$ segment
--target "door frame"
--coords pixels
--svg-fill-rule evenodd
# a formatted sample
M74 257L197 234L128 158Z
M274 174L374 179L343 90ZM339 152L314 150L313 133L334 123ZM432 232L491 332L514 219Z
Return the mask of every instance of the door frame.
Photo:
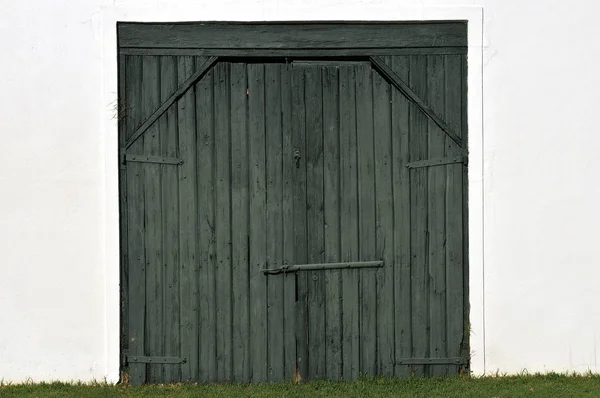
M468 119L470 160L469 165L469 192L468 203L469 225L467 229L469 238L469 252L465 257L469 264L469 278L465 279L466 291L470 298L471 308L469 316L471 327L471 350L482 352L484 347L483 333L479 333L483 328L483 221L481 211L483 207L482 182L482 164L481 91L482 45L473 43L472 36L482 38L481 26L482 18L481 8L463 8L461 12L457 9L431 9L432 13L428 20L455 20L468 21L469 37L467 48L469 58L468 79L469 90L468 99ZM120 369L120 341L121 335L119 323L121 296L119 268L114 265L119 263L119 247L118 164L118 146L115 141L117 124L113 119L115 112L111 109L106 113L110 115L109 122L104 118L104 129L107 137L113 137L110 141L105 138L104 143L106 184L103 195L106 200L104 252L107 266L106 275L106 333L105 346L107 370L110 380L115 380L115 369ZM165 18L158 17L158 13L139 10L116 8L103 10L101 19L103 50L103 84L105 100L109 98L114 102L118 86L117 67L114 56L117 52L115 24L119 21L157 21ZM472 362L476 373L480 373L484 363L480 354ZM379 18L370 18L370 22L380 20L383 15L386 21L390 21L389 12L378 11ZM187 9L175 20L188 20L194 14ZM348 17L343 18L348 21L353 20L357 22L365 19L363 13L354 12L360 19ZM404 20L416 20L414 11L408 17L391 21L395 23ZM344 13L336 13L337 18L344 17ZM324 15L318 12L314 15Z

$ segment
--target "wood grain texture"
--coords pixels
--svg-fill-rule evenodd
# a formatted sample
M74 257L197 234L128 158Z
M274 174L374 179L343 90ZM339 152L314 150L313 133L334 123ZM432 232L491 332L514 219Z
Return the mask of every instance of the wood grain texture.
M392 186L393 208L394 287L395 359L412 357L412 317L411 252L411 188L409 171L404 165L409 161L410 135L410 104L408 99L396 89L391 89L392 159ZM387 61L397 74L405 80L409 80L410 57L390 57ZM410 377L412 369L408 365L396 364L395 369L395 376L402 377Z
M365 261L377 259L376 248L375 204L374 143L373 91L371 67L367 65L357 65L355 69L356 110L358 175L359 259ZM377 372L377 287L376 273L374 270L362 270L359 272L360 282L360 374L367 376L375 376Z
M428 169L421 169L410 170L411 233L410 237L411 255L411 267L412 339L412 357L427 358L429 354L429 296L428 259L429 245L428 222ZM428 155L428 120L415 105L410 104L410 120L409 141L410 161L426 159ZM410 56L410 84L415 88L417 95L425 96L427 88L427 56ZM416 376L425 376L426 368L421 365L415 365L412 370Z
M463 203L463 169L468 169L461 164L452 164L445 167L446 187L445 208L446 226L446 297L447 323L447 355L455 357L463 356L462 347L464 329L463 274L464 261L463 256L463 224L464 216L463 212L466 207ZM460 56L447 56L444 69L445 77L445 109L448 122L452 124L461 137L465 136L462 123L462 61ZM456 155L456 149L446 143L446 156ZM452 366L448 368L451 375L458 373L458 367Z
M340 186L341 250L341 261L358 261L358 211L357 148L356 111L356 96L355 73L354 67L343 66L339 68L340 121ZM342 345L343 375L343 380L354 380L358 378L360 369L359 303L359 270L348 270L343 273L343 308L342 327L343 341Z
M395 350L394 329L394 226L392 155L391 91L388 83L376 72L372 70L373 90L373 118L374 152L375 223L376 227L375 236L376 243L375 257L384 261L384 267L377 270L377 329L376 333L377 343L377 374L383 376L390 377L394 375L394 354Z
M469 371L471 353L470 348L470 337L471 329L469 313L470 312L469 299L469 220L468 201L469 189L468 182L469 180L467 167L463 167L462 183L463 193L463 203L462 207L463 215L463 336L461 346L461 357L469 364L461 369L464 371ZM468 149L468 139L467 96L468 86L467 79L468 60L466 54L461 57L461 126L463 138Z
M265 64L265 122L266 156L266 239L267 243L266 254L266 263L269 268L283 265L283 187L282 106L282 93L281 64ZM284 298L284 287L285 277L267 278L268 290L268 316L268 381L273 382L283 381L285 377L284 360L284 315L286 310Z
M231 199L230 195L231 157L230 104L229 98L230 76L230 65L226 63L219 63L215 66L214 73L215 160L215 213L216 265L216 310L217 354L217 380L222 381L232 381L232 354L232 299L231 284L232 280L231 253Z
M205 48L171 48L123 47L119 49L119 55L146 55L169 56L181 56L190 55L190 56L249 57L348 57L408 55L438 55L467 54L467 46L455 46L453 47L414 47L392 48L340 48L318 49L314 48L300 49L295 48L275 49L268 48L262 49L253 48L249 49Z
M178 102L178 111L179 153L185 163L180 166L179 201L180 243L180 304L181 308L180 325L181 353L188 359L181 367L183 381L198 381L198 335L199 331L198 322L198 275L199 265L197 259L197 219L196 152L197 144L196 140L195 97L193 92L188 91ZM178 61L178 78L179 82L185 81L193 72L195 68L194 57L181 57Z
M261 381L268 381L267 362L268 355L267 336L267 279L262 271L266 266L266 235L267 231L266 222L266 168L265 111L265 97L264 64L248 64L248 101L249 123L249 168L250 246L249 272L250 284L250 340L252 380Z
M293 160L292 171L292 185L294 240L294 263L307 263L307 236L306 213L307 202L306 193L307 182L306 169L306 122L305 71L301 68L293 68L290 70L291 76L291 137L292 151L291 155ZM298 273L296 277L296 341L297 371L300 378L304 379L308 377L308 315L307 307L308 279L306 273Z
M222 61L191 87L127 152L136 156L181 159L183 164L125 162L122 174L126 222L123 278L127 278L127 348L131 357L186 357L186 363L129 363L131 383L178 381L225 382L260 382L313 379L350 380L363 376L455 375L463 363L454 359L468 355L468 340L465 336L466 277L466 166L435 160L463 156L458 147L401 92L367 64L290 65L255 61L251 63ZM417 93L430 98L433 111L447 119L466 143L465 60L461 54L384 57L384 62ZM123 136L192 74L206 58L186 56L128 57L120 64L122 93L129 108L120 129ZM378 260L372 269L330 269L337 264L369 264ZM265 275L264 270L302 264L302 270Z
M307 261L312 264L324 262L324 229L323 210L324 206L323 197L324 192L323 181L323 99L322 68L318 66L305 68L306 124L306 177L307 183L306 192L307 248ZM325 275L318 271L307 272L308 283L307 287L308 301L309 379L323 379L326 375L325 330Z
M144 187L145 181L143 164L127 164L127 208L128 268L128 355L145 355L145 307L146 281L145 236L145 202ZM141 57L128 57L126 74L130 77L126 84L126 95L128 107L127 118L127 126L134 126L141 121L142 99L141 93L142 63ZM129 364L129 379L131 384L140 385L146 381L146 364ZM131 150L143 151L143 138L133 146Z
M248 81L246 63L232 63L230 67L231 72L230 99L231 109L230 113L231 123L231 224L232 276L233 316L232 320L233 340L233 380L239 382L249 382L251 373L250 353L251 349L249 309L248 298L250 293L248 285L249 271L249 230L250 210L248 205L249 201L249 168L248 106L248 96L246 92Z
M120 237L119 246L120 261L119 263L120 287L119 291L120 301L120 329L119 344L121 352L120 368L122 372L126 366L125 355L121 355L127 350L128 342L128 313L129 299L128 286L129 282L128 267L128 227L127 223L128 219L127 196L127 168L123 161L125 138L128 130L127 101L127 84L128 80L127 69L127 57L123 55L119 55L118 62L118 98L117 105L119 144L119 157L118 161L119 173L119 218L120 222L119 229Z
M466 22L397 23L391 22L367 23L322 22L310 23L258 23L242 22L238 23L206 22L192 23L121 23L117 25L119 47L202 48L241 49L318 48L322 49L337 48L388 48L454 46L466 46Z
M374 68L409 99L432 121L444 131L458 146L462 148L463 144L461 139L445 121L442 117L432 109L429 99L422 94L418 94L412 89L410 84L407 83L390 68L381 57L376 56L370 58Z
M338 69L334 67L324 67L323 72L323 145L324 168L323 177L324 201L323 219L324 223L324 257L326 262L340 262L340 176L339 89ZM336 270L326 271L325 279L326 324L325 331L325 357L327 368L327 380L340 380L342 376L342 342L341 301L342 297L341 282L342 271Z
M179 246L179 170L177 166L169 165L161 165L161 176L162 227L163 263L162 289L163 301L163 350L164 356L178 357L180 353L179 328L180 318L179 287ZM171 107L159 121L158 125L160 137L160 155L172 157L178 157L178 124L177 107ZM177 61L175 57L160 57L160 101L164 101L175 89L177 84ZM163 365L163 373L160 380L167 382L176 382L180 380L180 364Z
M427 168L428 178L428 233L429 239L428 250L429 308L429 323L430 338L429 358L447 358L446 309L446 215L445 209L446 203L446 166L441 167L431 167ZM433 110L445 118L445 100L444 91L445 87L444 62L444 56L427 56L427 95ZM429 120L428 132L428 159L445 157L446 137L436 124ZM430 376L441 376L448 373L448 365L431 365L430 370Z
M127 174L128 238L128 292L129 296L128 319L128 355L145 355L145 310L146 296L145 221L145 170L142 164L127 165ZM129 78L126 84L127 112L127 127L135 126L141 122L143 105L142 100L142 57L129 57L126 66L126 73ZM134 386L146 382L146 364L129 364L129 380ZM141 139L131 150L143 151L144 143Z
M217 381L216 320L216 278L215 271L216 259L215 236L215 161L214 108L214 71L211 71L195 85L197 155L198 217L198 253L200 264L199 289L199 361L199 381L204 383Z
M198 69L188 75L185 81L180 81L178 89L160 104L156 104L154 108L147 108L150 109L155 109L152 113L145 116L144 121L127 140L125 145L127 149L140 137L178 100L213 66L217 59L218 58L214 56L204 59L202 64L198 65Z
M283 186L282 198L283 248L283 265L293 264L295 260L294 209L295 168L294 151L294 141L292 137L292 87L291 70L289 65L282 65L281 70L282 121L282 170ZM284 304L284 374L286 380L295 380L297 365L297 357L296 334L297 329L296 318L296 274L283 274L284 294L283 300Z
M163 257L162 234L160 164L144 164L144 200L145 206L144 223L146 231L146 328L145 354L151 356L163 356L162 348L163 330L163 301L162 289ZM158 57L143 57L142 62L142 104L144 111L157 107L160 99L160 75ZM144 153L154 157L160 155L160 138L158 126L154 125L148 131L148 136L144 137ZM147 382L152 383L159 381L162 375L162 365L148 364L146 372ZM148 116L143 111L143 117Z

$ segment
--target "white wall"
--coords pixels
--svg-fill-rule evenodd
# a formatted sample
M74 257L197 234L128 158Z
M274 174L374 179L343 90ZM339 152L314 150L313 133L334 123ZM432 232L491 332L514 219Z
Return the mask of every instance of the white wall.
M0 309L0 378L9 381L62 379L67 380L118 379L118 224L115 163L105 163L116 154L116 131L110 103L116 96L114 33L110 24L115 18L165 20L184 14L187 19L334 19L341 18L406 19L408 15L436 15L433 6L483 6L483 144L481 148L481 114L469 116L474 154L484 155L483 174L476 158L471 160L471 246L474 371L500 372L557 370L596 371L596 338L600 342L600 312L594 309L600 298L600 269L595 242L600 216L597 206L600 187L593 179L600 171L600 158L596 155L600 137L595 131L600 76L597 72L600 29L594 18L600 7L594 0L560 1L455 0L421 1L369 0L358 1L324 0L180 1L178 12L166 6L172 1L81 0L76 2L33 0L25 2L3 2L0 18ZM470 43L469 56L480 50L481 37ZM476 22L481 9L464 10ZM480 81L481 77L469 75L470 83ZM482 104L469 104L470 112Z

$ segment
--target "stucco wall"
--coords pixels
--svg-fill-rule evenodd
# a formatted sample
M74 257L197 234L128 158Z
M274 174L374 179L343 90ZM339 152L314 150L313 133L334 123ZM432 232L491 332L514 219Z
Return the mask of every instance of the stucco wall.
M479 159L471 159L471 240L473 335L473 371L600 370L596 365L596 338L600 339L600 311L593 309L600 300L600 269L596 250L599 186L600 158L596 154L600 141L594 117L600 83L597 67L600 27L594 20L600 5L591 0L557 1L464 0L460 1L322 0L180 1L175 11L168 1L81 0L76 2L31 0L3 4L0 16L0 130L0 285L0 380L64 380L118 379L118 231L116 164L106 162L116 155L116 131L111 100L116 98L113 20L118 19L172 20L178 16L194 20L329 19L403 19L441 14L431 8L458 6L477 23L483 6L483 34L470 43L469 57L478 50L483 66L483 134L480 115L469 115L470 130L481 135L470 142ZM478 93L481 107L481 86L471 88ZM482 80L470 75L470 83Z

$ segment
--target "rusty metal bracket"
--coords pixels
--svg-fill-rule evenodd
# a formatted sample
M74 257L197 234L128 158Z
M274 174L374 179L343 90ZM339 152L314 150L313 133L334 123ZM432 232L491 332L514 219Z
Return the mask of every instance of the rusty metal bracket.
M184 163L182 159L166 157L154 156L132 155L125 155L124 162L135 162L152 163L163 164L180 165Z
M458 357L453 358L405 358L396 360L396 365L447 365L451 364L458 365L463 365L467 363L464 358Z
M456 163L462 163L466 165L468 164L467 157L465 156L456 156L454 157L440 158L430 159L418 161L411 162L406 164L406 168L410 169L422 167L426 167L444 165Z
M170 357L148 356L127 356L125 360L129 363L138 363L161 364L177 364L186 363L186 358L176 357Z

